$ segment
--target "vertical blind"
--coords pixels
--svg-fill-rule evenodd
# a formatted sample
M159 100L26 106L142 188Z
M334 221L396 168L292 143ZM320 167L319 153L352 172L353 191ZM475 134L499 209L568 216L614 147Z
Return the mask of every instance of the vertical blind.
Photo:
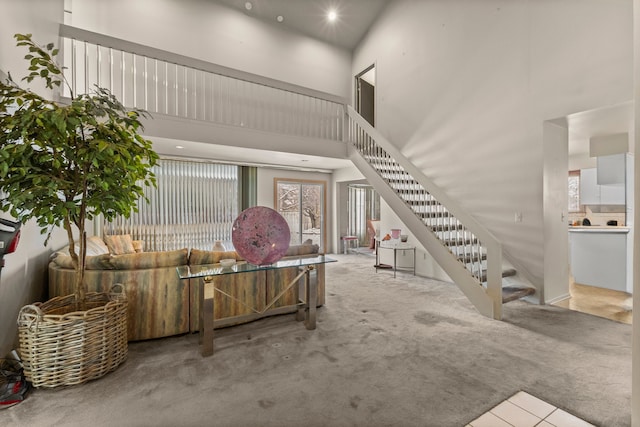
M379 196L372 186L354 184L348 186L349 235L357 236L361 246L368 243L367 226L367 220L376 220L380 219L380 205Z
M211 249L215 240L231 241L231 231L233 223L239 212L238 184L239 166L220 164L171 160L161 160L154 168L158 188L145 187L145 195L149 200L148 204L143 198L138 201L138 212L132 212L129 218L119 217L102 225L104 235L119 234L130 234L134 240L143 240L145 251L161 251L185 248Z

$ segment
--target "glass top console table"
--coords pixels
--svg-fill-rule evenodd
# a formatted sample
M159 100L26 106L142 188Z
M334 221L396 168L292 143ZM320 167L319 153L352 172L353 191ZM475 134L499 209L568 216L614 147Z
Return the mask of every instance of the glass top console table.
M260 266L240 261L230 267L223 267L219 264L192 265L177 267L177 273L180 279L203 279L196 282L201 284L199 291L199 339L202 356L209 356L213 354L214 325L214 299L217 294L246 306L253 312L250 319L259 319L274 305L276 301L296 284L300 285L297 305L296 320L303 321L307 329L312 330L316 328L317 290L317 276L309 274L319 265L337 261L323 255L313 257L304 257L283 259L271 264ZM294 267L298 269L298 274L279 294L275 296L262 308L251 307L216 286L216 279L221 276L281 269Z

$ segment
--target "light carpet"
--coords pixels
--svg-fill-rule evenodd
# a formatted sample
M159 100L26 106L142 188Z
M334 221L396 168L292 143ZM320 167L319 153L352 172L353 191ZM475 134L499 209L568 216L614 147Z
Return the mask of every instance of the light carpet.
M330 255L340 262L327 265L327 304L318 311L317 330L309 331L290 314L216 331L214 356L201 358L196 334L129 344L129 359L116 371L84 385L51 390L34 390L23 403L0 412L1 425L10 426L339 426L463 426L521 389L596 425L609 427L630 426L631 368L631 326L557 307L532 305L518 300L505 305L503 322L481 317L454 284L399 273L395 280L390 271L375 271L372 257L353 255Z

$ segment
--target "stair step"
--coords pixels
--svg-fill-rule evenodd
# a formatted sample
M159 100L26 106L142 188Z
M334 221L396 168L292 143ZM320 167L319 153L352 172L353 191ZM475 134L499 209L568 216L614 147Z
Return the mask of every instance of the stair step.
M452 247L461 246L465 246L473 244L474 245L478 244L478 240L474 238L475 239L441 239L441 240L445 246Z
M411 206L436 206L441 204L436 200L434 199L426 200L413 200L407 199L400 194L399 194L402 199L408 204ZM406 197L409 194L405 194Z
M465 264L479 261L483 261L487 259L487 254L485 253L481 253L483 254L469 254L457 256L458 260Z
M417 211L413 209L415 213L419 215L422 219L432 219L445 218L449 218L453 217L451 213L449 212L423 212Z
M429 226L432 230L433 231L437 233L455 231L463 230L465 225L459 224L456 225L443 225Z
M505 303L520 299L527 296L535 294L536 291L534 287L514 285L512 286L507 286L502 288L502 302Z
M381 156L370 154L362 154L363 158L365 158L370 164L374 164L387 166L392 165L398 167L400 167L399 163L398 163L389 156L389 157L385 156Z
M397 172L379 172L380 176L384 179L390 182L415 182L411 176L407 173Z
M515 269L505 269L507 270L503 270L502 275L503 278L513 276L517 273ZM483 270L480 280L482 282L486 282L487 280L487 274L486 270Z
M397 182L393 183L389 182L389 186L397 193L399 193L402 191L410 192L423 191L423 188L419 185L421 184L413 183L403 183Z

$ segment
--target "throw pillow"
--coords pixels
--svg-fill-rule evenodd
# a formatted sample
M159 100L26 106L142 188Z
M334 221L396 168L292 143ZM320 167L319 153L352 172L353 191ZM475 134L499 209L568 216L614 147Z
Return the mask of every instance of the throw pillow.
M132 240L131 235L127 234L117 235L105 236L104 239L109 250L112 255L132 254L136 252Z
M144 241L142 240L133 240L132 242L135 252L138 253L144 252Z
M95 256L104 254L108 254L110 253L109 249L101 237L95 235L90 237L86 241L86 248L87 246L86 252L87 256ZM80 246L75 246L78 248Z
M102 239L98 236L91 236L87 238L86 245L87 246L86 251L86 256L95 256L105 254L110 254L109 249ZM56 254L70 256L70 248L67 244L67 246L63 248L56 252ZM79 255L80 245L80 241L74 242L75 252Z

